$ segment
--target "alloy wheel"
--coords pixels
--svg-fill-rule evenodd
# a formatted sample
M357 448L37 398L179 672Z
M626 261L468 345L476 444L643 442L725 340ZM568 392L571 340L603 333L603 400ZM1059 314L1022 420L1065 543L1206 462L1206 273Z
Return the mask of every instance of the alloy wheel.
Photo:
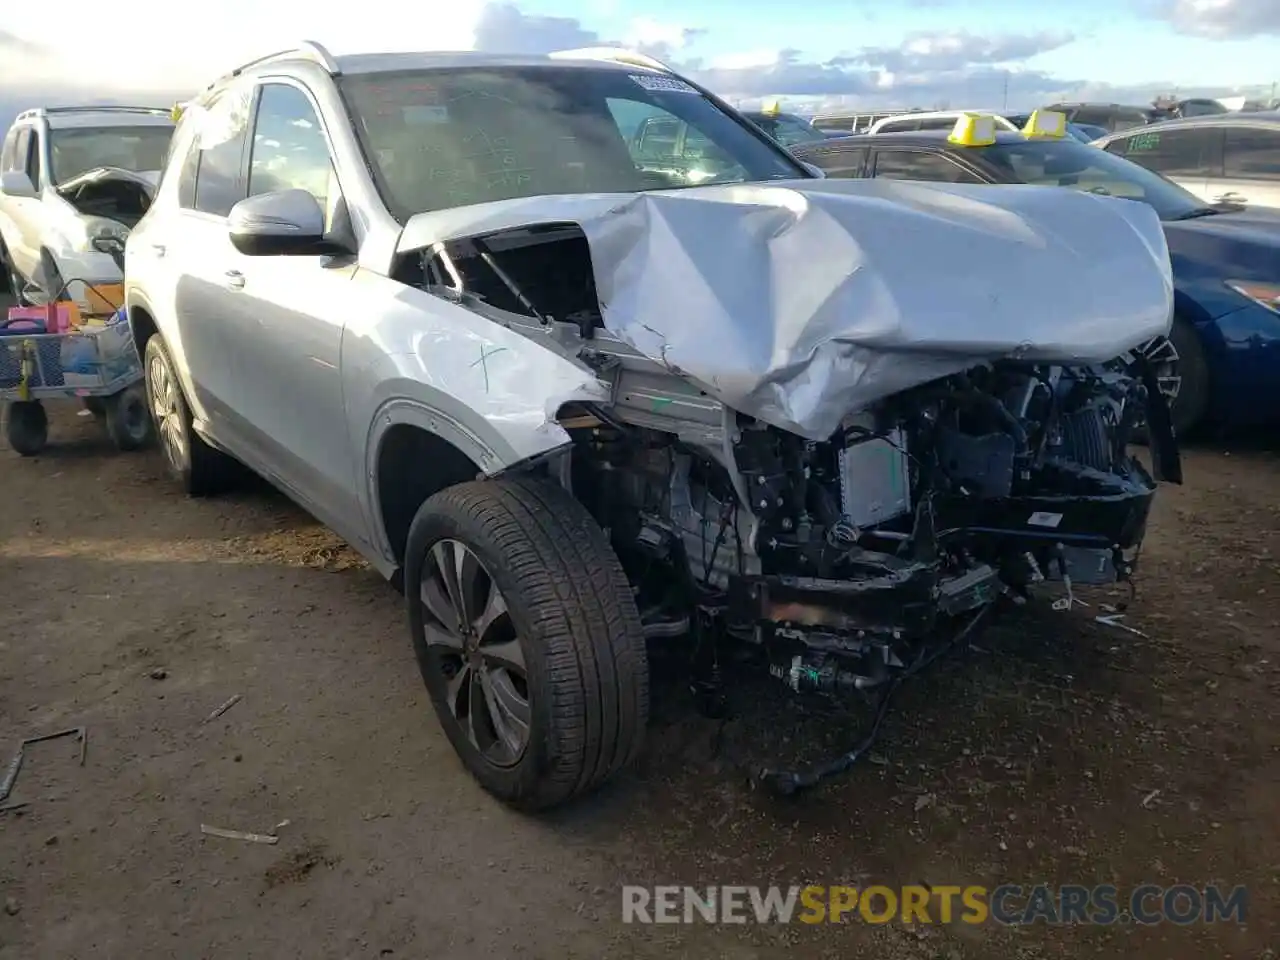
M529 742L531 711L528 677L524 653L505 599L493 578L472 550L457 540L443 539L432 545L425 560L419 587L428 657L432 668L441 672L446 686L447 721L458 725L472 745L488 762L500 767L511 767L520 760Z
M153 356L150 361L149 377L151 410L156 424L162 446L171 465L180 472L185 467L187 458L185 427L177 384L168 365L162 356Z

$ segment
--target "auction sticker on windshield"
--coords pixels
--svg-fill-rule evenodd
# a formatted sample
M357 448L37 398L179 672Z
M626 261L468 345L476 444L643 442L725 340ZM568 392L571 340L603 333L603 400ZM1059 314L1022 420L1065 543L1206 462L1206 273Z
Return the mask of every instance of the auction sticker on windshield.
M644 89L653 92L668 92L685 93L698 95L699 91L687 83L676 78L657 75L630 75L630 79Z

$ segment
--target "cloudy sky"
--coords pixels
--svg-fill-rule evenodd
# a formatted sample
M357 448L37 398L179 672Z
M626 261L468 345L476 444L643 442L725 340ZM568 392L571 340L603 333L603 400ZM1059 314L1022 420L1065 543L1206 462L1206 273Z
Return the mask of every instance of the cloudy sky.
M1223 95L1237 92L1270 95L1279 76L1280 0L797 0L793 4L748 0L438 0L411 5L399 0L361 0L357 17L339 17L340 6L282 0L228 0L187 8L158 0L113 0L110 17L101 16L100 0L61 0L57 17L19 15L20 3L0 15L0 124L20 105L147 98L164 106L237 63L304 38L322 41L335 52L459 48L531 53L598 43L628 45L665 58L731 99L743 103L779 95L799 109L842 104L875 107L948 106L995 109L1031 107L1061 96L1146 103L1157 92ZM72 42L65 26L78 20L93 27Z

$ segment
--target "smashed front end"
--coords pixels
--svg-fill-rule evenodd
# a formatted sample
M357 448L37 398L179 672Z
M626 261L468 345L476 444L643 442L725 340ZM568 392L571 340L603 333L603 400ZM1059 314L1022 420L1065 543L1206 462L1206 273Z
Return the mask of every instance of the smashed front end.
M679 195L548 201L547 222L496 223L492 208L467 232L423 249L414 269L421 288L454 300L585 365L607 389L610 402L552 405L554 419L572 441L540 464L572 491L606 529L633 582L648 636L690 637L696 666L714 664L716 638L735 637L765 651L770 671L793 689L837 693L890 687L969 633L1002 596L1026 597L1038 582L1060 580L1063 587L1114 582L1132 575L1158 480L1181 481L1166 402L1139 346L1168 332L1173 299L1167 252L1155 214L1142 205L1045 188L947 188L877 182L681 190ZM1028 303L1006 294L1010 274L1057 293ZM1130 451L1140 424L1149 438L1150 471Z

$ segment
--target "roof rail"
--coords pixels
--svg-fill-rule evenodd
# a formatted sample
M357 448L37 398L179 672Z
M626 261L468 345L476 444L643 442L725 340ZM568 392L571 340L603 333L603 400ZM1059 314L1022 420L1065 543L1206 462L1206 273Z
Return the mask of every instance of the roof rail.
M114 105L80 105L72 106L40 107L28 109L19 113L14 121L37 119L45 116L81 113L142 113L169 117L170 111L164 108L144 106Z
M339 75L341 71L337 61L322 44L314 41L304 41L295 47L274 52L255 59L243 64L220 77L205 88L207 90L227 80L241 75L245 70L274 61L295 59L308 61L319 66L331 75Z
M675 73L670 67L655 58L639 52L618 47L602 46L595 46L556 51L549 54L551 58L564 59L602 60L655 70L666 73Z

